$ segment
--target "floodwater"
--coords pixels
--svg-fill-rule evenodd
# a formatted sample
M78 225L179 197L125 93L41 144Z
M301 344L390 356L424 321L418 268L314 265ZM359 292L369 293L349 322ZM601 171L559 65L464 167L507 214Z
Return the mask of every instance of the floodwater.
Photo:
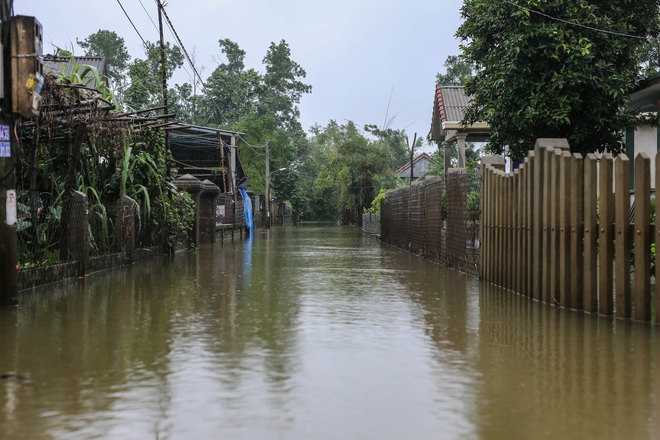
M658 332L645 325L611 321L534 303L403 252L385 246L353 229L314 226L261 231L251 242L239 241L92 275L82 282L74 281L23 292L19 309L0 310L0 439L578 439L657 439L660 425L660 365Z

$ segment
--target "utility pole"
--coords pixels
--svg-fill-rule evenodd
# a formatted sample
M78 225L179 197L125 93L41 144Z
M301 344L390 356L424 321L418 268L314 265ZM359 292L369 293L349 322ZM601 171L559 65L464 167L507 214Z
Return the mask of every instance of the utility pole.
M417 133L415 133L412 145L410 145L407 137L406 136L406 140L408 144L409 155L410 161L410 185L412 185L414 176L414 153L416 141Z
M266 143L266 161L265 184L265 227L268 228L270 227L270 143L269 139Z
M13 306L17 304L17 278L18 272L16 214L16 187L15 166L17 158L16 145L12 139L11 133L14 120L12 113L11 76L11 57L10 42L6 37L11 33L6 29L10 26L11 0L2 0L0 7L0 35L2 39L0 43L0 163L0 306Z
M158 10L159 29L160 43L161 68L162 82L162 90L164 110L164 114L168 114L168 101L167 78L167 70L166 59L165 46L163 32L162 13L163 5L161 0L157 0Z

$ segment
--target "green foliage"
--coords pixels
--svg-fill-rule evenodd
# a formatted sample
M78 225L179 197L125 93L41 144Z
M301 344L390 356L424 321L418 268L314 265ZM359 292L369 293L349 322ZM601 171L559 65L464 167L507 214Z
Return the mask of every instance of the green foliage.
M476 76L466 81L466 91L473 99L471 108L466 112L465 123L485 121L491 125L490 149L501 154L508 148L511 156L522 157L533 147L536 139L542 137L567 138L573 151L584 153L607 150L616 154L623 149L622 132L636 124L635 116L624 110L627 97L634 86L640 64L641 39L616 35L605 31L621 33L643 38L658 34L658 3L651 0L629 1L609 0L596 2L584 0L529 0L516 5L495 0L465 0L461 12L464 21L456 34L462 41L463 59L476 67ZM544 14L532 12L523 6Z
M465 85L467 80L473 77L473 68L471 64L460 57L455 55L451 55L445 60L444 65L446 72L445 74L438 73L436 79L437 84L445 86L458 86Z
M195 203L191 196L185 192L178 192L173 187L169 187L169 196L164 194L157 196L154 202L158 220L152 229L155 235L154 240L158 241L163 232L165 236L164 243L168 249L173 250L177 244L181 242L192 230L195 219Z
M160 45L147 42L145 47L146 59L135 59L128 67L128 74L130 78L130 86L125 89L124 98L126 106L134 110L138 110L156 107L163 104L162 93L163 89L163 85L161 57L161 50ZM183 55L178 46L174 46L167 42L164 48L166 63L165 76L168 81L175 71L183 65Z
M354 123L349 121L346 125L340 125L332 121L323 129L318 127L314 128L315 136L313 143L325 154L325 160L321 167L316 179L316 183L320 191L325 194L332 193L332 205L339 211L340 221L343 225L359 224L364 208L369 207L374 197L381 188L390 188L394 186L394 177L389 165L387 147L379 142L370 141L357 128Z
M383 200L384 200L388 190L382 187L379 192L373 200L370 207L364 209L364 213L369 214L381 214L381 205Z
M103 99L114 104L116 108L120 109L121 105L109 88L105 77L99 73L97 68L90 65L77 63L73 53L62 49L58 49L58 55L68 57L71 65L64 63L60 63L60 70L55 82L59 83L67 83L81 85L85 87L80 89L81 94L87 96L95 97L95 91L100 93Z
M106 58L108 77L112 82L117 83L121 82L129 61L130 57L125 45L124 39L118 36L114 31L104 30L99 30L83 40L77 40L77 44L84 49L86 56L102 56Z

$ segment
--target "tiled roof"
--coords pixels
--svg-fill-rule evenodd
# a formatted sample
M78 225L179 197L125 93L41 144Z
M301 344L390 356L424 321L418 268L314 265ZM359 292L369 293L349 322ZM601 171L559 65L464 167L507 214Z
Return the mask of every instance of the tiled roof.
M465 94L463 86L448 86L436 85L436 96L438 108L440 112L441 122L459 122L463 120L465 109L470 106L470 101L467 95Z
M420 160L425 159L432 163L436 163L432 156L431 156L427 153L421 153L413 159L413 165L419 161ZM394 174L398 174L405 170L410 168L410 162L407 162L407 163L394 172L396 173Z

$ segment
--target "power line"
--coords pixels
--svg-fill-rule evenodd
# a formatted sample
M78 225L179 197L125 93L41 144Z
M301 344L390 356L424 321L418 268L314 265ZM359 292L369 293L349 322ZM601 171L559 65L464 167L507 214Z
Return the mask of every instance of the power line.
M655 39L629 34L622 33L594 27L575 22L570 21L555 17L539 11L525 7L508 0L502 0L502 2L516 7L531 13L542 16L549 19L571 25L572 26L578 27L602 33L618 36L638 39L646 41L651 41L655 40Z
M164 6L157 0L158 5L167 21L168 25L176 40L179 46L183 52L188 62L193 70L204 90L206 93L207 88L205 83L191 59L185 47L165 10ZM265 149L265 146L255 146L249 143L244 137L239 134L237 135L248 147L252 149L255 154L265 155L265 153L258 152L256 149ZM211 101L224 121L228 124L229 122L215 101L211 100Z
M125 9L122 4L120 0L117 0L117 1L125 15L136 32L142 41L145 47L148 47L146 42L135 25Z

